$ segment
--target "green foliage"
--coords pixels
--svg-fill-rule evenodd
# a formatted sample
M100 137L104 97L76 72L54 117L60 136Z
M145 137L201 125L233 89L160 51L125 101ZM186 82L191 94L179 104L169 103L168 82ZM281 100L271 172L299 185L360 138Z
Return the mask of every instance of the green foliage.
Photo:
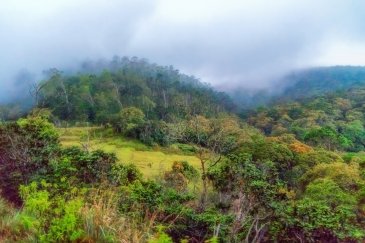
M33 178L47 173L49 161L56 157L60 151L59 138L58 134L54 126L43 117L37 116L31 116L26 119L20 119L16 122L7 123L0 127L0 159L1 163L0 168L0 185L5 197L15 202L19 202L18 191L19 184L26 184Z
M192 154L196 153L196 147L188 144L183 144L177 143L179 144L173 144L182 151L187 154Z
M145 123L135 129L134 134L135 132L135 137L137 138L144 143L149 145L153 145L157 144L165 146L170 144L173 140L170 135L170 133L169 128L167 123L163 121L146 121Z
M361 181L360 173L358 164L354 163L347 164L339 162L328 164L319 164L310 169L303 177L301 180L305 183L311 182L319 178L328 178L334 180L339 186L345 190L352 190L358 188L358 184L362 182Z
M76 176L81 182L86 183L99 183L107 179L108 175L111 170L113 165L116 164L116 158L114 154L106 153L100 150L90 152L84 151L77 147L72 147L62 150L62 158L69 159L71 164L75 167Z
M124 209L128 211L130 209L135 207L139 208L139 213L144 214L146 209L149 211L160 209L164 209L166 207L174 211L176 209L180 208L179 204L190 200L194 197L190 196L192 195L180 193L172 189L163 187L162 185L156 182L152 181L135 181L135 182L123 188L126 198L125 204L121 205Z
M333 150L337 148L341 148L345 149L351 146L353 146L352 142L344 136L340 134L339 134L333 129L329 127L322 127L318 129L312 129L304 136L304 140L317 146L320 146L324 147L328 150Z
M147 242L149 243L173 243L172 239L164 232L164 227L160 226L158 227L158 231L154 237Z
M343 162L343 160L340 155L334 152L325 150L326 149L318 149L309 152L298 155L297 159L300 164L308 169L318 164L323 163L327 164L335 162Z
M172 170L170 171L165 172L164 177L164 179L167 185L174 188L178 191L184 191L188 188L187 187L189 181L197 181L199 174L198 170L191 166L187 161L183 161L179 162L175 161L172 167Z
M35 241L32 232L25 227L22 221L18 210L15 209L8 203L2 198L0 198L0 236L2 241L7 242L30 242Z
M298 201L296 207L298 218L296 223L308 231L313 231L314 229L318 229L322 227L329 229L340 238L350 237L358 239L364 237L364 233L362 231L361 226L356 223L356 197L340 188L332 179L317 179L309 184L302 199Z
M213 237L211 238L204 242L209 243L218 243L219 241L218 237Z
M62 120L75 121L87 121L105 124L117 120L116 124L122 122L119 118L125 117L128 107L135 107L142 111L148 119L171 121L177 118L184 118L189 115L200 114L210 116L226 109L231 110L235 107L227 95L213 90L210 86L202 83L196 78L182 74L171 67L164 67L149 63L144 59L116 57L113 61L105 65L101 70L87 69L82 74L66 75L55 69L49 71L49 79L42 82L39 97L38 106L45 108L50 108L55 116Z
M289 133L295 134L298 139L305 141L312 145L322 147L329 150L359 151L364 149L365 133L365 117L363 116L364 93L364 82L361 86L355 89L344 90L336 92L324 94L304 99L297 99L294 101L284 102L271 105L265 109L259 109L251 112L251 116L247 119L250 123L263 131L268 135L279 135Z
M117 132L122 132L126 134L131 133L138 127L142 125L144 123L144 119L145 115L144 115L143 111L135 107L128 107L122 109L119 114L112 119L112 124L114 128Z
M135 165L131 164L127 165L120 164L114 164L111 169L110 174L110 182L116 185L127 185L136 181L142 179L142 175Z
M219 202L222 209L231 208L235 210L236 216L232 228L235 234L231 235L233 241L237 241L250 240L254 241L260 233L261 224L265 225L275 218L277 211L281 209L282 200L287 197L281 193L282 183L278 176L278 173L274 163L270 161L252 161L252 156L249 154L230 154L229 157L218 166L210 170L208 175L212 182L214 187L229 200ZM233 198L240 198L233 206ZM244 218L240 212L251 215ZM257 225L253 231L251 225ZM262 221L258 220L262 218Z
M81 225L80 210L83 204L82 199L75 197L68 199L57 197L51 198L48 190L51 189L49 184L42 182L42 186L39 186L34 182L27 186L21 186L20 190L22 198L24 202L23 208L20 217L23 224L28 230L34 231L40 242L69 241L76 240L83 236L84 233Z
M182 161L180 162L174 162L172 169L177 172L182 173L188 180L192 180L196 179L199 175L199 173L197 169L192 166L186 161Z
M169 226L165 231L176 241L188 238L194 238L201 241L205 240L206 235L212 235L217 228L220 235L225 236L229 231L229 226L232 221L232 216L221 213L215 208L210 208L206 210L202 211L197 210L190 206L194 199L187 191L180 192L152 181L137 181L123 188L123 197L121 207L123 211L134 217L140 217L144 218L148 216L148 212L153 212L159 216L164 224ZM157 233L157 239L167 239L166 233Z

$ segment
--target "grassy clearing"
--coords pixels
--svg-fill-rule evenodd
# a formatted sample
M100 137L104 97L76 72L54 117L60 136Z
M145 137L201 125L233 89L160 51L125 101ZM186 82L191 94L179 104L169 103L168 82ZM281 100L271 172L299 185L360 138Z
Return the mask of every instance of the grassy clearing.
M186 161L197 169L200 167L200 162L198 158L192 155L186 155L175 147L170 149L170 148L149 147L136 140L127 139L120 136L113 136L111 130L94 127L87 128L83 127L73 127L71 128L62 128L58 129L61 136L61 144L64 146L81 146L86 147L91 150L101 149L107 152L114 152L121 163L132 163L136 165L147 178L157 178L161 176L164 171L169 170L175 161Z

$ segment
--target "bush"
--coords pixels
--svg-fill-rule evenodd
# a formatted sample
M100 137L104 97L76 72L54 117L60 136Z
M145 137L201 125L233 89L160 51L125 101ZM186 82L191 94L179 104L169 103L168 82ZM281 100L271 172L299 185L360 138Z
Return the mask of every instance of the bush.
M57 157L60 151L59 138L58 134L53 125L47 121L44 117L35 117L31 116L26 119L21 119L16 122L8 123L0 127L0 186L4 197L15 203L20 204L20 200L18 192L18 188L20 184L26 184L34 178L47 173L49 161Z
M127 185L136 181L142 179L142 175L135 165L131 164L127 165L120 164L115 164L113 165L109 174L109 179L112 184L117 185Z
M61 195L51 198L48 190L51 189L51 185L44 182L39 185L34 182L27 186L21 186L20 189L21 194L24 204L20 217L25 228L34 232L40 242L69 241L74 241L81 238L84 234L82 227L81 220L80 211L84 201L76 194L71 198L65 198Z

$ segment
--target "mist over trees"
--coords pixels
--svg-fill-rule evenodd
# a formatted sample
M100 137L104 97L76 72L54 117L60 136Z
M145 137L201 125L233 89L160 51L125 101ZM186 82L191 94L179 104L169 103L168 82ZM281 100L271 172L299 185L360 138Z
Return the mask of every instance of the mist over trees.
M207 84L202 83L193 77L181 74L171 66L165 67L148 63L145 59L131 58L121 58L115 57L112 62L106 64L100 63L84 63L79 74L67 75L55 69L49 71L50 78L38 84L39 90L35 98L39 108L51 108L53 114L61 120L78 121L88 121L103 124L112 122L113 117L117 117L123 108L133 106L141 110L148 119L158 119L170 121L192 115L200 114L208 116L213 116L225 111L232 111L235 107L229 96L224 93L216 91ZM92 74L87 70L93 70Z
M232 98L237 106L246 109L256 108L262 106L270 105L282 102L286 102L326 94L324 93L346 90L350 88L360 87L365 84L365 67L361 66L331 66L329 67L320 67L298 70L294 70L283 76L272 80L273 86L265 89L253 90L248 90L243 86L230 89L226 91Z

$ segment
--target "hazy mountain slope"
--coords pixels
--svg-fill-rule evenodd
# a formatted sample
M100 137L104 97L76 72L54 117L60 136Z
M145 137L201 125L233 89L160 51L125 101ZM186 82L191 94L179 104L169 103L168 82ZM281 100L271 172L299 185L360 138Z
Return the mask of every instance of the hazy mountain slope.
M338 91L361 86L365 84L365 67L355 66L335 66L331 67L321 67L295 71L287 75L280 80L273 81L275 84L272 89L261 90L253 92L251 90L250 92L243 89L230 92L237 105L242 108L252 108L264 105L274 104L280 102L300 99L324 94L330 92Z
M352 87L356 87L365 84L365 67L347 66L336 66L332 67L327 67L315 68L293 73L285 78L284 81L288 83L288 85L285 89L281 96L281 97L286 98L295 99L304 97L308 97L334 91L347 89Z
M197 79L180 73L172 67L165 67L149 63L143 59L116 58L108 64L85 64L83 69L80 73L68 75L56 70L51 70L49 79L39 83L39 91L35 97L38 107L50 109L56 117L62 120L85 121L104 123L109 121L112 116L117 114L124 108L132 106L136 107L142 111L148 119L174 120L176 118L184 118L189 115L201 114L209 117L221 112L234 110L234 105L226 94L216 91L206 84L202 83Z

